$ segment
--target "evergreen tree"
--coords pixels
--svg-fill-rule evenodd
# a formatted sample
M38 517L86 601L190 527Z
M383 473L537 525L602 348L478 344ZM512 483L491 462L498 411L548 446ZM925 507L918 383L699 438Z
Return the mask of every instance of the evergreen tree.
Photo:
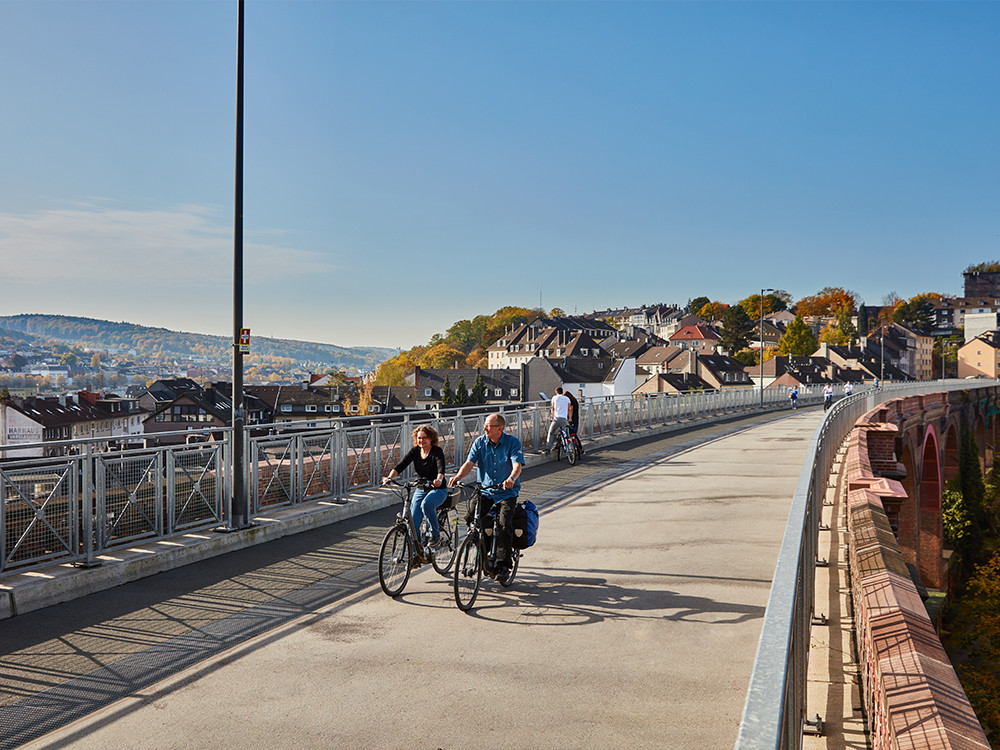
M478 372L471 394L471 404L485 404L487 400L485 385L483 381L481 372Z
M452 390L448 376L446 374L441 392L441 406L452 406L455 402L455 397Z
M778 344L778 352L783 355L800 356L811 356L818 347L817 337L803 321L801 316L797 316L790 324Z
M742 306L734 305L725 311L723 318L723 328L720 339L720 344L724 350L731 355L744 349L748 346L756 327Z
M978 447L973 433L967 424L963 421L959 443L959 487L964 507L964 515L968 520L968 527L960 547L956 548L962 557L962 561L967 573L971 572L972 566L977 562L983 547L983 528L986 522L984 507L985 487L980 464Z
M858 322L857 329L861 335L867 336L869 332L870 326L868 315L867 306L860 304L858 311Z
M454 399L454 403L460 406L469 404L469 394L463 375L460 379L456 387Z

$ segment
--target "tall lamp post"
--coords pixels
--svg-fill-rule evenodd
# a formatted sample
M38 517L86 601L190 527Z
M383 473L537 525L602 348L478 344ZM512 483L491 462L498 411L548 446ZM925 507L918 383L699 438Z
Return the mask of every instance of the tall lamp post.
M879 387L883 387L884 383L884 350L885 322L882 321L880 332L880 370Z
M766 292L771 292L776 291L773 289L762 289L760 296L760 313L759 328L760 346L759 351L760 405L763 409L764 401L764 373L763 375L764 360L763 356L764 350L763 330L764 308L764 297Z
M243 324L243 144L244 52L244 0L238 0L237 80L236 147L234 232L234 308L232 415L233 434L232 457L232 488L230 528L234 530L249 526L249 505L244 482L244 429L245 417L243 391L243 359L240 341Z

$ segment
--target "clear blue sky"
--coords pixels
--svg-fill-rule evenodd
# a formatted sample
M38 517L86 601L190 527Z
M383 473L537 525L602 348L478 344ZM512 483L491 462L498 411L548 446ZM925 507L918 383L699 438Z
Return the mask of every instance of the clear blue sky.
M348 345L413 346L460 320L509 304L565 308L569 313L706 296L732 303L765 287L785 289L797 299L829 285L853 289L868 303L929 291L962 294L961 273L968 264L1000 258L1000 2L312 2L249 0L246 5L245 321L254 333ZM227 335L232 331L232 270L237 2L2 0L0 12L0 314L31 312L79 315Z

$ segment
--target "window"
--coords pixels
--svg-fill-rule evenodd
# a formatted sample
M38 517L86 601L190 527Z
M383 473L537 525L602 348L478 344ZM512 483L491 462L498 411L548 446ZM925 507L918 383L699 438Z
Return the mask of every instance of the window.
M496 397L502 397L503 393L502 389L498 388L494 391Z
M357 413L358 409L357 405L352 404L350 407L350 412L353 413Z
M305 408L306 413L307 412L317 412L317 405L313 404L308 404Z
M333 410L332 405L328 404L324 406L324 411L326 412L330 412Z
M378 413L380 409L378 405L371 405L369 408L369 413Z
M332 405L329 410L333 412L334 413L339 413L340 411L340 406L338 405Z
M288 413L292 412L292 406L288 404L285 404L281 405L280 409L282 413Z
M424 396L429 397L432 395L432 389L430 388L425 388L424 391Z
M517 389L512 388L511 390L510 388L510 394L512 397L516 397L518 394Z
M588 356L589 352L590 351L586 348L582 348L580 352L582 356Z

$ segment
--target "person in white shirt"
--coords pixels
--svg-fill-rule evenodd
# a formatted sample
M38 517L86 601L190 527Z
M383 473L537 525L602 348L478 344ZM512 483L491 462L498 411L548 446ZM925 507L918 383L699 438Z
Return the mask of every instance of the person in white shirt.
M562 387L556 387L556 393L551 400L552 418L547 437L546 446L543 452L548 454L558 438L559 431L568 425L570 400L564 393Z

